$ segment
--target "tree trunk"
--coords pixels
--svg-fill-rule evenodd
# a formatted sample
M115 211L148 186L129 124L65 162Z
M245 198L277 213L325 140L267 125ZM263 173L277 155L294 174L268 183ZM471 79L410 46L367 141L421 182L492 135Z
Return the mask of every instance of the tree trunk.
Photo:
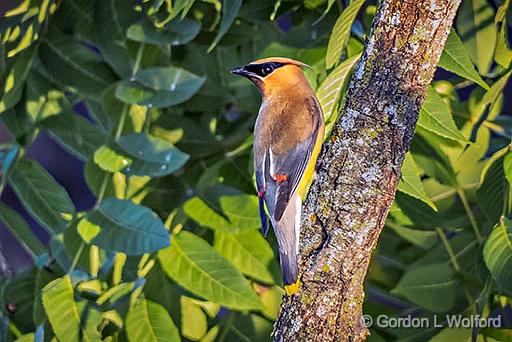
M460 1L456 0L382 0L365 51L353 74L340 115L329 141L324 144L317 167L317 177L311 188L303 210L301 233L301 262L302 288L298 294L284 301L274 331L274 341L363 341L369 332L362 322L363 286L372 252L375 247L394 196L404 156L409 147L426 90L432 78Z

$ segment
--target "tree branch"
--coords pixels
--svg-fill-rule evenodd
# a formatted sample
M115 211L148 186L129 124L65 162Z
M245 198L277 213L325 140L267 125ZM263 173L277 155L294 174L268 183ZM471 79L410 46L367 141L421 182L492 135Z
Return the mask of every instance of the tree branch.
M274 331L274 341L362 341L369 333L361 321L364 296L363 285L368 266L394 196L404 156L409 147L426 90L432 78L460 1L456 0L434 0L426 1L382 0L365 51L354 72L340 115L329 141L324 144L317 168L317 177L306 200L302 217L301 248L301 261L302 287L299 294L283 302Z

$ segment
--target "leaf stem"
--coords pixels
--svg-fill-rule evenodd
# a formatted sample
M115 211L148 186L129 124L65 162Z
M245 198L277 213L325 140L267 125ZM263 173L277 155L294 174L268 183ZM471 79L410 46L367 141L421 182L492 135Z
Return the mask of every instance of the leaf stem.
M483 238L480 231L475 217L473 212L468 203L465 193L463 189L458 189L457 192L462 202L469 219L474 232L477 239L480 245L483 241Z
M436 227L435 229L441 240L450 258L450 260L456 272L461 272L461 268L459 264L452 248L449 242L443 229L439 227Z
M233 324L236 313L235 311L230 311L230 313L229 313L225 324L224 325L222 332L218 340L218 342L224 342Z
M132 70L132 76L134 76L136 74L140 67L145 46L145 43L141 43L139 46L134 64L134 66Z
M441 227L436 227L435 229L441 240L450 258L450 260L455 270L458 274L462 274L462 270L455 254L450 243L446 237L445 231ZM469 305L474 312L476 312L476 308L475 303L467 288L463 285L464 293Z
M67 273L67 274L71 274L76 266L81 255L85 246L85 242L82 241L78 250L75 255L72 263Z

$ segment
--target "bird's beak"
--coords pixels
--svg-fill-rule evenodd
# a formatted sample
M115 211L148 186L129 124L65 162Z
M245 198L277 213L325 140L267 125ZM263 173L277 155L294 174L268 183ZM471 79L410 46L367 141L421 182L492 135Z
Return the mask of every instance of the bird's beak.
M232 75L233 74L242 76L247 77L251 77L252 75L252 73L246 70L245 67L238 67L231 70Z

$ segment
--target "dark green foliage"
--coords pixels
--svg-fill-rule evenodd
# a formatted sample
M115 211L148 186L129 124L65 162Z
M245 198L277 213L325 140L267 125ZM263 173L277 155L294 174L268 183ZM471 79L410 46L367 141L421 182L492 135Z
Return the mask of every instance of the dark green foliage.
M11 135L11 142L0 146L1 188L9 184L26 210L51 235L48 247L41 243L21 216L6 204L0 202L0 220L33 258L34 265L0 282L0 341L50 341L53 337L67 341L268 341L282 295L274 235L262 238L252 174L252 128L260 100L255 88L245 80L229 75L229 69L259 58L279 55L298 59L311 65L305 72L325 111L328 133L334 123L354 65L359 57L375 10L375 1L293 0L289 1L167 0L132 1L122 0L26 0L0 20L0 119ZM419 117L417 132L402 171L402 180L368 275L366 314L433 318L433 314L504 315L512 303L512 215L512 166L510 110L505 108L512 56L507 39L511 10L510 1L464 0L438 66L451 73L446 80L433 82ZM37 161L28 159L26 151L41 132L47 132L55 141L86 164L82 172L97 203L86 211L77 212L67 192ZM445 319L439 319L440 327L425 329L373 328L370 340L417 340L454 341L479 335L478 339L510 340L510 329L451 329ZM87 108L87 113L75 113L76 108Z

